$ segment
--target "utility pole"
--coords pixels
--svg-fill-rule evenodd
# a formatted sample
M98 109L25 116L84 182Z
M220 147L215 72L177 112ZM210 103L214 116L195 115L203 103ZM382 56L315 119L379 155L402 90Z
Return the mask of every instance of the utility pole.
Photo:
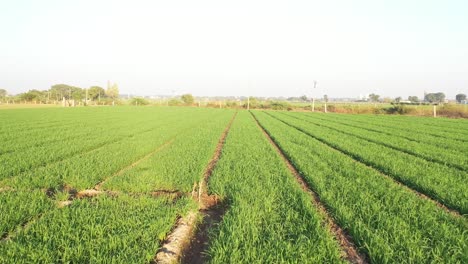
M324 112L327 113L327 106L328 96L326 95L324 95Z
M313 93L312 94L312 102L311 109L313 113L315 109L315 99ZM316 88L317 82L316 80L312 81L314 82L314 91Z
M247 105L247 110L250 110L250 96L248 96L248 98L247 102L248 100Z

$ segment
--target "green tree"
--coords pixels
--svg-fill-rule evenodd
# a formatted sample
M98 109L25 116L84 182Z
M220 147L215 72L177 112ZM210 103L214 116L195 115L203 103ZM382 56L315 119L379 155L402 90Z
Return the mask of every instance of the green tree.
M456 97L456 101L460 103L462 102L460 101L466 100L467 97L466 94L457 94Z
M181 96L181 98L184 103L184 104L189 105L193 104L194 102L194 97L190 94L185 94Z
M329 98L328 100L328 95L324 95L324 101L327 102L328 102Z
M81 88L65 84L57 84L52 86L51 87L50 91L52 99L53 98L56 97L56 100L60 100L64 97L68 100L73 98L72 94L75 93L77 93L77 90L82 90Z
M75 100L79 101L84 99L85 97L85 90L80 88L75 87L72 89L71 96L73 100Z
M379 100L379 98L380 96L376 94L373 93L369 95L369 100L373 102L378 102Z
M129 103L131 104L129 105L137 105L135 106L148 105L150 102L149 101L143 98L132 98Z
M440 103L444 102L445 98L445 94L441 92L437 92L439 93L429 93L425 95L425 101L432 103Z
M119 97L119 89L117 84L115 83L111 85L108 85L108 87L106 91L106 95L114 100Z
M408 99L408 101L415 103L419 102L419 98L416 96L409 96Z
M300 97L300 100L304 102L307 101L307 97L308 96L304 95Z
M394 102L399 103L402 99L402 97L396 97L394 100Z
M95 100L105 96L106 92L102 87L98 86L93 86L88 89L88 98L92 100Z
M0 98L2 98L2 99L6 97L7 95L7 91L4 89L0 89Z
M40 101L45 100L46 96L46 93L42 91L36 90L29 90L28 92L20 94L19 97L20 100L29 101L27 102L36 101Z

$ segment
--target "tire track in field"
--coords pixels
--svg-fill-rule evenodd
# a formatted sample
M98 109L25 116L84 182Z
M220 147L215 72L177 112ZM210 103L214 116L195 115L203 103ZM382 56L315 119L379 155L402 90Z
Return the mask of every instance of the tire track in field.
M300 118L293 115L283 114L284 115L290 117L316 125L321 126L334 131L363 140L369 142L389 148L399 152L405 153L412 156L434 163L447 167L451 167L465 173L466 169L464 167L454 163L446 163L441 160L429 158L425 156L407 149L396 147L392 145L386 143L371 139L338 129L338 128L331 127L324 124L317 123L311 120Z
M294 166L279 146L265 129L259 122L256 116L251 113L258 127L270 144L281 158L288 169L294 177L302 190L310 196L313 205L320 213L324 218L330 232L334 235L342 250L342 254L344 258L351 263L368 263L368 256L358 250L351 236L344 231L335 221L321 201L318 195Z
M364 161L356 157L352 154L331 145L329 143L322 139L313 135L306 131L294 125L280 119L268 113L264 112L273 118L285 124L290 127L291 127L308 136L320 142L325 146L336 152L349 157L354 161L376 172L382 176L390 180L406 190L415 194L420 197L429 201L433 203L440 208L449 213L453 215L459 217L463 217L458 210L450 208L445 205L437 200L437 199L430 196L417 190L412 188L403 182L391 176L386 174L371 164Z
M172 229L153 259L152 263L173 263L177 262L188 263L203 263L206 261L204 253L208 246L208 230L221 221L222 217L227 209L219 200L217 196L208 194L207 188L209 179L221 155L226 138L237 115L237 110L222 133L211 159L205 169L201 180L198 187L198 198L195 191L197 186L195 183L192 193L192 198L197 198L199 206L198 211L191 211L184 217L179 218ZM201 218L200 222L196 221Z

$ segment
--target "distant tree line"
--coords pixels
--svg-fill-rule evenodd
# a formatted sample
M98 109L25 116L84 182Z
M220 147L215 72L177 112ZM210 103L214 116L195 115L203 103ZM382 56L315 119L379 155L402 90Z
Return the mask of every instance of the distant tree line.
M119 89L117 84L108 83L107 90L99 86L92 86L89 88L82 88L65 84L58 84L52 85L50 89L46 90L41 90L33 89L23 93L11 97L11 100L16 100L30 102L34 102L49 103L54 101L56 102L64 100L74 100L78 102L84 101L87 99L88 101L115 100L119 97ZM0 89L0 100L5 101L7 97L7 91L4 89Z

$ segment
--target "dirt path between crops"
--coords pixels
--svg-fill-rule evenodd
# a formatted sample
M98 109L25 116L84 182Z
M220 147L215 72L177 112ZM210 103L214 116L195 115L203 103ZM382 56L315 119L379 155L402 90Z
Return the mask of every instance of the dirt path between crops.
M334 220L328 212L325 207L321 202L319 197L311 188L304 179L303 177L292 164L279 147L266 131L260 124L255 116L252 114L253 118L254 118L257 125L267 139L276 151L280 156L291 173L292 173L304 192L306 192L311 198L313 204L325 218L325 220L330 230L340 244L342 251L343 258L352 263L368 263L368 257L358 251L351 238L340 226L336 224Z
M174 228L171 232L159 251L157 253L153 263L173 263L177 262L188 263L204 263L206 258L204 253L208 247L208 232L215 224L220 222L226 210L226 206L220 201L220 198L214 195L209 195L207 188L209 179L220 157L224 143L237 114L237 111L231 119L221 136L216 147L215 151L204 172L201 180L199 184L195 184L192 193L192 197L198 201L199 206L199 210L189 212L188 215L178 220Z

